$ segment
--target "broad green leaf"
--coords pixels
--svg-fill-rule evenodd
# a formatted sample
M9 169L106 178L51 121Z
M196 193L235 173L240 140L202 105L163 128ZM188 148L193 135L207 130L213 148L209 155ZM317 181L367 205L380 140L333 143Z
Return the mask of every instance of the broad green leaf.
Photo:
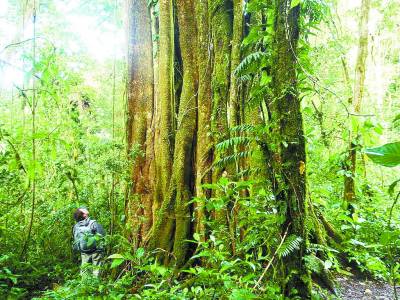
M202 184L201 186L206 189L217 189L220 187L216 184Z
M368 156L373 162L383 166L390 167L394 167L400 164L400 142L395 142L393 143L389 143L379 147L373 148L368 148L365 152Z
M301 0L292 0L291 3L291 8L293 8L300 4L301 2Z
M271 78L272 77L268 76L267 72L263 72L262 75L260 82L261 87L262 86L265 86L269 84L271 82Z
M221 177L219 180L219 184L222 186L226 186L230 183L229 182L228 178L224 177Z
M114 268L122 264L125 260L123 259L118 258L120 259L114 259L111 265L111 268Z
M195 241L200 241L200 235L198 233L194 233L193 237Z
M350 118L351 122L351 126L352 132L358 132L361 124L360 123L360 122L359 118L355 116L351 116Z
M93 236L89 236L87 239L87 246L90 247L96 242L96 238Z
M307 106L308 107L304 107L302 111L304 114L312 115L313 113L313 109L311 107Z
M377 134L382 135L383 133L383 128L379 123L378 125L374 127L374 130Z
M140 258L144 256L145 252L146 251L142 248L138 248L136 251L135 256L138 258Z
M394 232L389 231L385 231L381 234L380 238L380 242L381 244L386 246L392 242L396 239L396 235L392 233Z
M38 139L42 139L47 138L49 137L49 133L47 132L36 132L36 133L32 135L32 138Z
M117 254L110 255L108 258L109 259L113 259L111 266L111 268L115 268L122 264L126 259L125 258L123 255L117 253Z
M106 259L124 259L126 258L122 255L117 253L118 254L113 254L107 257L109 258Z

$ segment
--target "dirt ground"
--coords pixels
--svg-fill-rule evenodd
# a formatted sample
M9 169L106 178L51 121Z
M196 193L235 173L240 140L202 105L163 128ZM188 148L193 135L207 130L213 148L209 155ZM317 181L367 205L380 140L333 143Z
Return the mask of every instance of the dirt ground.
M339 286L338 290L340 299L347 300L390 300L395 299L394 294L393 287L387 283L356 278L346 277L338 277L336 279ZM397 289L397 293L400 297L400 288L398 285Z

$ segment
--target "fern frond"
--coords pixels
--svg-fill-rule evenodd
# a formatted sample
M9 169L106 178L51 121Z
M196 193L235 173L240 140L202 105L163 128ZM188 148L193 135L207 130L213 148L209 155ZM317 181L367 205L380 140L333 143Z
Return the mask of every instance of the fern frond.
M253 76L249 74L245 74L247 75L243 75L239 77L237 77L237 80L239 85L250 81L252 80Z
M294 251L299 249L301 244L303 240L301 237L294 235L290 235L284 242L281 247L277 253L280 258L289 256L289 255L293 253Z
M252 53L245 57L237 67L234 71L234 76L236 77L240 77L247 74L245 73L248 72L250 68L256 66L258 67L261 63L262 60L267 58L267 54L264 52L259 51Z
M214 165L218 167L222 167L230 164L235 163L241 159L246 158L251 156L253 152L251 151L243 151L230 155L226 156L216 161Z
M324 264L323 261L314 255L306 255L304 258L304 260L308 270L309 270L313 273L319 274L323 271L324 267L323 268Z
M233 137L221 142L216 145L216 149L220 151L225 151L230 148L232 148L235 146L246 146L251 142L255 140L255 138L249 137L237 136L239 137Z

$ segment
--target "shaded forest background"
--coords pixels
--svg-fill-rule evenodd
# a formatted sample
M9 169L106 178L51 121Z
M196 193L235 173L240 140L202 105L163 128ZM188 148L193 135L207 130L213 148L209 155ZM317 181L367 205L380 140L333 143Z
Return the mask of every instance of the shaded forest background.
M399 96L399 1L247 1L95 1L9 1L0 4L0 183L0 292L11 297L30 298L48 290L43 297L62 299L95 295L118 299L135 295L148 299L218 299L270 299L324 297L335 290L335 276L363 275L395 284L399 279L399 211L394 202L398 200L400 107ZM88 206L92 214L107 230L107 262L102 281L80 282L77 258L71 247L72 210L82 205ZM387 150L390 157L382 163L377 156ZM390 143L392 148L374 148Z

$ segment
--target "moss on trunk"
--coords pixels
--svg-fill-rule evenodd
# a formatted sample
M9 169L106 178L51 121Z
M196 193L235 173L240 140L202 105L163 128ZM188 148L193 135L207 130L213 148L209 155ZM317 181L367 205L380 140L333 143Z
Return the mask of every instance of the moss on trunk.
M211 167L213 158L211 132L212 95L211 94L211 71L212 66L211 57L209 49L210 41L210 20L208 0L198 0L196 6L197 24L201 24L198 28L198 76L199 80L198 93L198 108L197 131L196 154L196 185L195 183L196 196L199 200L210 196L208 191L203 191L202 184L211 183ZM205 238L205 212L203 199L195 205L195 212L196 232L200 234L202 238Z
M283 260L283 268L285 278L284 293L288 296L298 295L303 299L309 299L311 295L311 278L303 260L308 242L308 235L305 224L307 214L306 187L306 154L300 100L298 96L296 72L296 51L299 34L299 23L300 5L291 8L291 0L275 0L275 12L272 66L271 72L272 76L272 89L274 98L271 104L273 134L275 135L275 144L272 151L274 153L275 181L274 189L278 201L282 201L282 213L286 214L286 220L283 225L283 230L289 229L289 235L296 235L302 239L299 248Z
M167 253L172 252L170 256L162 256L165 263L175 264L178 268L183 265L188 257L189 245L187 241L190 237L191 229L191 210L189 204L193 194L194 183L194 147L196 126L197 108L197 53L192 49L197 49L197 33L195 17L194 4L188 0L178 0L176 3L178 25L186 30L181 30L179 36L179 49L181 54L183 74L182 79L182 88L179 101L176 128L176 133L174 141L174 150L171 173L161 174L170 177L168 191L164 193L163 202L159 213L157 222L154 227L153 237L154 245L166 251Z
M153 87L153 70L151 22L150 14L145 0L128 0L127 5L129 13L128 24L128 61L129 65L128 74L128 91L127 132L128 154L138 148L142 155L135 155L132 161L132 183L126 204L126 213L132 230L131 235L136 246L140 244L144 235L147 233L151 225L152 217L148 212L152 210L154 174L152 174L153 158L154 153L153 144L154 142L152 133L148 129L152 127L154 106Z
M241 99L239 91L239 86L236 78L234 75L234 71L240 63L241 59L241 44L243 37L243 0L234 0L233 3L233 28L231 58L231 67L230 84L229 107L229 124L231 128L240 124L240 108L244 106L241 104Z
M158 85L160 112L160 135L158 143L159 153L160 174L161 178L160 182L161 186L162 196L166 194L168 190L170 174L172 169L173 137L172 127L173 119L174 87L174 33L173 10L172 0L159 0L159 11L160 9L159 22L159 41L160 45L159 50L159 87Z
M214 145L229 138L228 115L228 108L230 88L230 64L231 52L232 24L233 18L231 1L219 0L217 1L209 1L211 16L211 37L213 56L212 89L212 109L211 124L213 141ZM218 238L225 240L225 247L230 250L230 244L225 233L228 232L228 224L226 207L215 212L214 217L221 228L220 232L224 232L223 236L218 236ZM215 166L213 169L212 181L216 183L225 170ZM214 160L217 161L221 159L222 153L214 149ZM233 173L228 170L228 174Z
M172 130L173 116L174 90L173 86L174 72L173 64L174 60L174 39L173 4L172 0L159 0L159 43L158 80L157 111L159 114L159 127L156 132L155 148L155 152L157 159L156 167L157 175L155 187L155 198L156 206L160 208L154 212L154 220L151 235L148 237L149 247L153 249L160 248L168 251L172 234L174 229L173 217L163 217L172 210L164 203L163 199L167 196L172 168L173 131Z

